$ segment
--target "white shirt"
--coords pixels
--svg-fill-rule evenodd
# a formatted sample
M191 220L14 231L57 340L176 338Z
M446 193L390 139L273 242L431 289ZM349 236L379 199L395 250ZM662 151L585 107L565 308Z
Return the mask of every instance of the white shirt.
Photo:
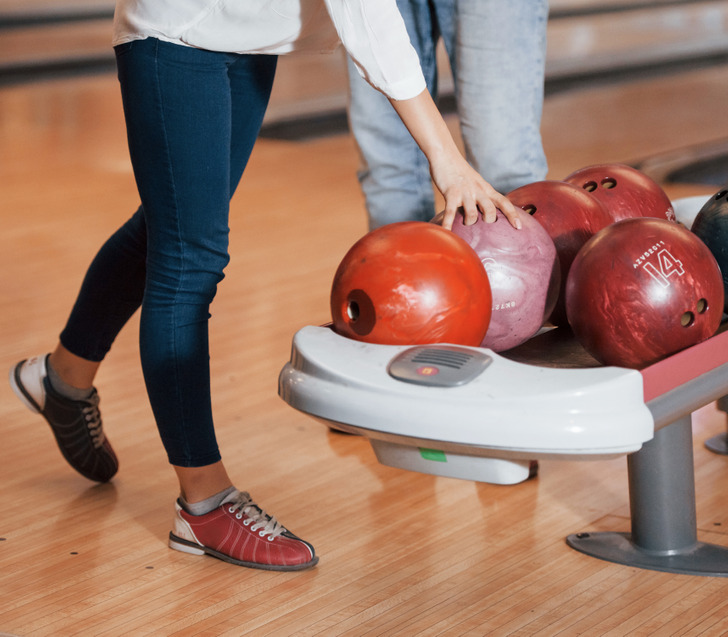
M417 55L408 38L405 27L394 0L117 0L114 24L113 45L149 37L183 45L211 50L237 53L282 54L300 51L332 52L342 42L364 78L392 99L408 99L421 93L426 87Z

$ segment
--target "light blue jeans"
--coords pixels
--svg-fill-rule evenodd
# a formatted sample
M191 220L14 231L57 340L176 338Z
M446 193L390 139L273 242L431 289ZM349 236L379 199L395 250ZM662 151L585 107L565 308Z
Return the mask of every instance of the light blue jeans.
M429 90L436 98L438 91L436 44L441 37L448 55L454 78L458 115L468 162L501 193L545 178L547 169L540 131L543 100L548 0L397 0L413 44L419 55ZM361 168L358 175L365 196L370 229L392 222L407 220L430 220L436 211L428 162L385 97L365 82L349 60L350 103L349 122L361 154Z

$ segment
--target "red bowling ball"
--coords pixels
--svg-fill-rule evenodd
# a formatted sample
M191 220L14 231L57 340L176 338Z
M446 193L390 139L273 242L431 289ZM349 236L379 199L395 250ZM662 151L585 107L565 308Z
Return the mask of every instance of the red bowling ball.
M554 325L566 325L565 293L566 281L570 267L579 250L591 236L614 221L599 200L591 196L576 185L559 181L546 180L525 185L510 192L507 196L513 204L527 212L543 226L553 241L559 258L561 275L560 292L550 319Z
M577 185L601 202L615 221L637 217L653 217L675 221L675 214L670 200L660 186L652 179L640 171L624 164L611 163L589 166L578 170L566 177L565 182Z
M444 343L478 346L482 342L490 321L492 300L488 277L478 256L463 239L436 225L423 222L398 222L381 227L367 234L354 244L341 262L334 276L331 293L331 308L334 330L343 336L370 343L401 345Z
M492 294L493 309L489 328L481 345L497 352L510 349L522 343L535 334L552 312L559 292L560 280L559 262L554 244L546 231L540 224L527 214L521 214L522 228L517 231L499 210L495 222L487 224L481 216L473 225L464 225L462 216L458 215L452 229L453 233L463 238L478 254L487 272Z
M647 218L637 218L618 222L600 231L586 243L575 259L567 280L566 301L568 320L576 336L587 351L604 364L633 368L642 368L662 358L706 339L718 330L723 311L723 282L716 260L705 245L686 228L666 220Z

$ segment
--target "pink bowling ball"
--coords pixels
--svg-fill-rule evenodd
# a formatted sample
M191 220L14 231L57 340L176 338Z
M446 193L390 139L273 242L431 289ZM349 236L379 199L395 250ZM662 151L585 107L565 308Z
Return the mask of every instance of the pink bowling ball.
M493 301L491 321L481 346L497 351L508 350L524 342L534 335L548 318L553 310L560 290L560 266L554 242L541 224L528 214L521 213L522 229L515 229L499 210L495 222L487 224L481 216L476 223L468 226L464 225L462 216L458 215L453 225L453 232L464 239L478 254L486 270L490 283Z

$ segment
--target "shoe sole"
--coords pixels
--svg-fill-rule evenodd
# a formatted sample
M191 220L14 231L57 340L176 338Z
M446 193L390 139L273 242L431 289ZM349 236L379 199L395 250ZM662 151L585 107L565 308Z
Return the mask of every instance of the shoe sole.
M179 537L170 532L169 537L169 548L193 555L209 555L226 562L241 566L265 570L278 571L295 571L304 570L315 566L319 559L317 555L310 561L306 563L293 565L270 565L251 562L241 561L207 547L202 546Z

